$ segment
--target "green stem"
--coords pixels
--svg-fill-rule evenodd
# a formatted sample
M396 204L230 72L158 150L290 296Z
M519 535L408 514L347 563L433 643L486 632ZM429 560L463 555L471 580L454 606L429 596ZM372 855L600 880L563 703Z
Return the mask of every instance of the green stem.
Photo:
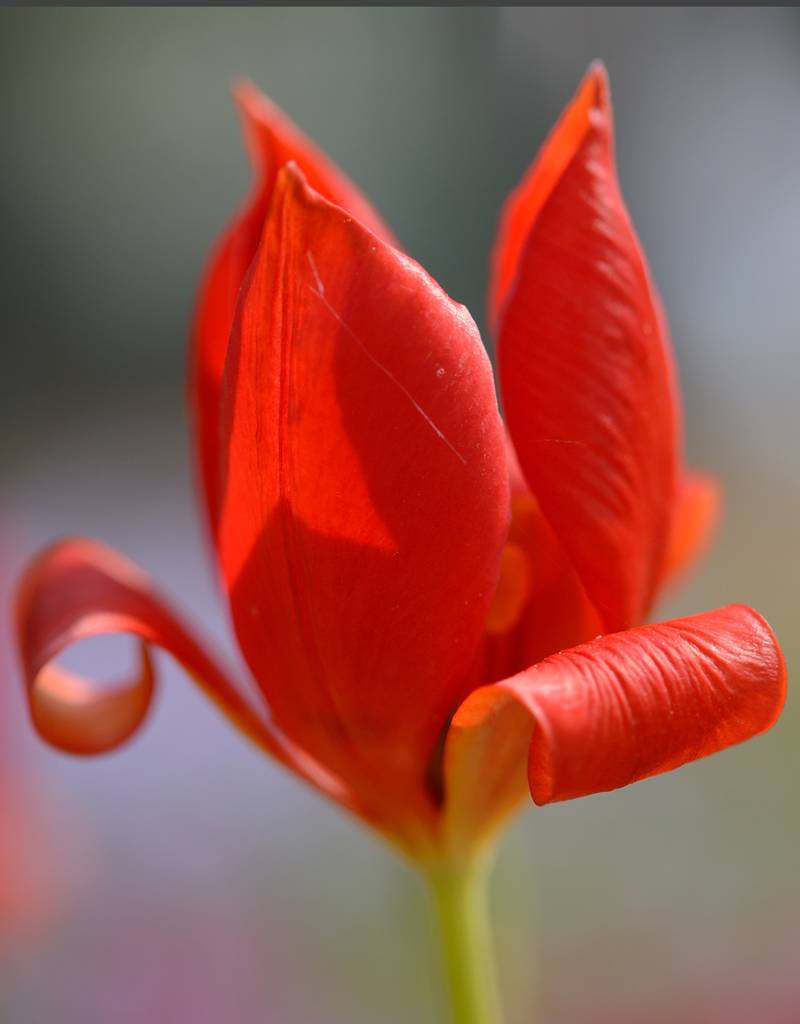
M488 860L465 865L437 865L427 872L427 876L438 921L450 998L452 1024L501 1024L502 1020L488 907Z

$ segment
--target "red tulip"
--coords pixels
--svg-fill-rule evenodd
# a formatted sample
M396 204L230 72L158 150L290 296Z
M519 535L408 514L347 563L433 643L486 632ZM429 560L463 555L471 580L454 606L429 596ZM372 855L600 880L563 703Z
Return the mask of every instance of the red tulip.
M19 636L34 726L53 745L80 755L107 751L125 741L144 719L156 682L149 649L159 645L176 657L228 717L266 751L420 859L458 855L477 846L519 801L524 781L539 804L616 788L722 749L770 727L784 702L785 668L776 638L760 615L740 604L656 625L643 625L663 587L706 543L716 515L716 485L683 464L679 401L665 318L616 181L606 74L594 66L504 212L493 260L490 301L506 427L498 411L491 367L472 319L397 244L357 188L274 107L248 86L237 91L258 180L254 194L215 250L200 295L192 342L190 389L206 514L235 633L260 695L257 705L230 679L138 570L94 541L68 540L49 548L27 572L17 599ZM55 665L57 653L80 637L123 630L141 637L141 670L127 685L99 692Z

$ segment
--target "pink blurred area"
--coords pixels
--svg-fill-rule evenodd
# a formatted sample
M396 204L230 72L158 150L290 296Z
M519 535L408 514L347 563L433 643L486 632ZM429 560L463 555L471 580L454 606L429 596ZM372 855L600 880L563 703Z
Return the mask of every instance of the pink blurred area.
M86 534L117 547L147 570L208 637L236 661L194 501L184 411L184 347L195 282L209 243L242 194L247 176L227 83L245 73L274 95L368 190L412 253L479 316L496 211L593 57L606 58L614 91L622 184L669 310L684 388L691 460L720 474L728 501L724 525L701 573L661 611L678 615L741 600L765 612L785 645L792 680L798 657L798 346L797 239L800 235L800 137L793 129L800 100L800 19L791 9L298 9L8 10L0 13L0 112L9 144L0 179L10 209L0 254L9 293L0 410L3 537L5 590L38 547L63 534ZM35 910L0 948L0 1019L5 1024L133 1024L232 1020L240 1024L441 1024L444 1014L438 956L423 891L409 870L364 831L267 761L235 733L167 658L159 658L164 684L149 724L126 748L104 759L76 761L46 749L29 730L14 658L3 672L0 777L13 776L0 846L26 844L24 879L11 887L15 904L32 891ZM546 1024L793 1024L798 1018L800 808L796 796L800 749L797 702L791 689L786 713L775 731L738 749L617 793L524 813L502 851L492 892L509 1024L529 1024L538 1001ZM70 653L69 664L105 679L118 675L132 651L116 637Z
M70 826L60 813L57 788L47 785L34 753L36 745L27 721L22 691L12 653L11 604L11 550L19 538L4 516L0 541L0 562L3 566L3 577L0 581L0 965L19 948L31 952L45 942L51 930L57 928L79 883L80 871L79 843L74 840Z

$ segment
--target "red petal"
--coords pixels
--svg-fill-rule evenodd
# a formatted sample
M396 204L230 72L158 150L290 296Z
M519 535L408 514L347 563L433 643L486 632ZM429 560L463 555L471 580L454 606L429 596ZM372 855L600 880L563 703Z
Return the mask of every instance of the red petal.
M256 175L255 188L249 200L219 241L211 257L198 298L190 352L190 400L194 415L200 472L212 527L216 524L219 504L219 404L224 365L237 297L248 268L254 257L278 172L286 162L295 161L320 193L346 209L378 235L391 241L391 235L371 205L336 165L303 134L283 112L250 84L241 84L235 94L242 116L245 136Z
M716 611L605 636L554 656L504 682L475 691L456 713L447 741L445 767L450 785L459 786L458 775L475 774L475 759L484 764L486 784L502 794L503 782L492 765L509 743L518 745L526 725L518 710L527 711L528 727L533 729L528 768L530 790L537 805L614 789L673 768L745 740L773 725L784 703L786 679L785 665L778 643L768 624L749 607L733 605ZM505 785L510 793L515 785L513 776Z
M679 490L670 540L662 572L662 583L669 583L682 575L706 550L719 520L721 505L721 494L719 482L709 475L696 472L688 472L684 479Z
M461 689L463 673L475 650L498 577L500 553L508 523L508 488L502 424L497 409L490 364L467 310L451 301L421 268L306 187L291 166L280 175L260 252L244 291L226 374L228 477L218 535L239 643L282 729L322 761L385 794L392 787L419 788L432 750Z
M498 247L498 265L514 264L500 317L498 351L502 395L508 424L524 475L609 631L624 628L644 618L659 576L669 532L675 486L678 427L671 359L659 304L619 190L613 162L611 114L604 71L595 66L547 144L540 161L510 201Z
M536 501L530 494L518 494L512 501L512 524L509 538L521 547L528 556L532 583L528 596L528 603L518 627L515 672L541 660L553 653L578 644L596 635L601 630L598 617L558 540L544 518Z
M88 755L111 751L129 739L144 721L154 696L155 677L148 645L160 646L173 655L212 701L255 743L328 794L346 803L341 787L273 731L244 698L152 588L147 577L121 556L96 542L77 539L59 542L42 553L24 575L17 596L17 632L31 715L37 731L50 744L71 754ZM131 679L111 687L99 687L90 680L72 674L54 662L65 648L80 640L107 633L129 633L142 639L140 668Z
M598 92L605 87L605 73L601 65L594 65L584 79L576 95L545 142L521 183L507 199L502 210L495 244L491 256L489 312L491 326L496 330L502 308L516 275L531 230L544 204L563 175L584 140L591 112L597 104Z
M487 623L483 656L476 662L477 684L491 682L508 677L557 651L580 644L597 635L601 628L598 617L560 543L549 526L523 478L512 445L507 442L507 459L511 490L511 523L502 563L500 581Z
M280 170L286 163L295 162L306 177L310 186L334 203L343 207L366 228L388 241L392 241L391 233L373 206L357 187L326 154L311 141L280 108L250 83L244 82L238 85L234 94L242 115L246 142L253 165L260 177L260 191L272 194Z

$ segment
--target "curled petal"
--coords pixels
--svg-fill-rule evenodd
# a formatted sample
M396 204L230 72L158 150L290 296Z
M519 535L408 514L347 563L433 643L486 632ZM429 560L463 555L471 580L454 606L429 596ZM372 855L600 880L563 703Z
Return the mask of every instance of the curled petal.
M530 740L527 760L529 789L537 805L614 789L673 768L747 739L771 727L780 712L785 698L786 672L778 642L767 623L750 608L736 604L720 610L609 635L555 655L501 683L479 689L467 698L453 719L445 749L446 790L459 802L466 777L484 788L481 799L488 817L509 806L518 788L517 766L507 770L507 750L519 750L527 735Z
M499 271L498 363L505 415L524 476L608 631L626 628L644 619L659 579L670 529L675 489L679 426L671 357L662 311L617 184L612 147L612 118L605 72L598 66L591 69L578 94L547 143L539 160L507 205L495 258Z
M390 233L372 206L359 190L327 156L309 140L283 112L249 83L241 83L234 92L241 113L246 144L252 161L256 180L250 198L218 242L210 259L198 297L190 350L190 402L195 422L197 457L211 525L215 526L219 509L219 420L220 392L227 349L237 298L246 273L255 254L279 170L286 162L295 161L317 191L344 208L376 234L391 241Z
M44 551L29 567L20 584L16 604L17 633L31 717L39 734L51 745L71 754L92 755L113 750L130 738L145 720L155 691L155 674L149 648L152 644L171 653L221 711L256 744L312 783L347 804L337 784L271 729L152 588L146 576L122 556L96 542L74 539L59 542ZM55 660L65 648L83 639L110 633L129 633L141 639L138 670L125 681L104 688L59 666Z
M373 235L350 216L309 189L291 165L280 176L259 254L243 293L226 373L224 433L228 450L227 484L219 531L219 549L240 645L282 729L325 763L348 763L351 775L380 790L421 787L428 759L462 690L465 670L475 651L498 578L500 554L508 525L508 487L503 434L488 359L467 310L451 301L417 264Z

